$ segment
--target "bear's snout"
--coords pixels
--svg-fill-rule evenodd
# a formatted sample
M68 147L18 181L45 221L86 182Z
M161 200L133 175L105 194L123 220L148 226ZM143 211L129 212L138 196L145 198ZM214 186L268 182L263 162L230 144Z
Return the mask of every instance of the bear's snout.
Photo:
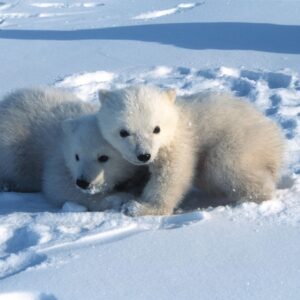
M85 180L81 179L77 179L76 181L76 185L81 188L85 190L86 189L89 187L90 183Z
M150 161L149 160L151 157L151 155L147 153L148 154L141 154L136 157L141 161L144 162Z

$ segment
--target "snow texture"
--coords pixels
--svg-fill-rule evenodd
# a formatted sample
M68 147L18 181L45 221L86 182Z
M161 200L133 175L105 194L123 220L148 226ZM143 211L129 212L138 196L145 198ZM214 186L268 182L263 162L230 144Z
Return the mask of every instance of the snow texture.
M174 7L169 9L154 11L143 13L133 18L134 19L138 20L142 20L153 19L169 15L177 13L182 12L187 9L190 9L195 7L200 4L198 3L181 3Z

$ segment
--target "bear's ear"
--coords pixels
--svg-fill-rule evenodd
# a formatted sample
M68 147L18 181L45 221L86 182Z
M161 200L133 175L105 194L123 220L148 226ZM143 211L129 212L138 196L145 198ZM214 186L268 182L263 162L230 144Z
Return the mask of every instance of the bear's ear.
M61 125L64 133L67 134L74 133L76 129L78 122L77 124L76 120L68 119L63 121L62 121Z
M98 92L98 96L100 103L102 103L107 100L110 96L111 92L109 90L101 89Z
M176 99L176 90L174 89L169 89L165 90L165 92L167 96L167 97L171 103L174 103Z

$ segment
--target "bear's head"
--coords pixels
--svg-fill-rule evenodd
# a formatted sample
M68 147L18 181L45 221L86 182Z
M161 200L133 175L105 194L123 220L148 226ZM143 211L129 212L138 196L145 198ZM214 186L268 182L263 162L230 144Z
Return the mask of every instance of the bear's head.
M62 122L63 133L64 137L63 142L63 152L66 165L74 181L74 184L84 192L91 194L100 193L106 193L114 189L116 185L125 181L133 175L133 168L126 160L103 139L97 125L97 119L95 115L91 115L73 119L66 120Z
M178 120L178 115L177 108L175 104L176 94L174 90L161 90L151 86L141 85L113 91L99 91L99 95L101 106L98 115L98 123L104 137L113 147L119 151L126 160L133 164L138 165L146 164L152 162L156 157L160 148L170 144L174 137Z

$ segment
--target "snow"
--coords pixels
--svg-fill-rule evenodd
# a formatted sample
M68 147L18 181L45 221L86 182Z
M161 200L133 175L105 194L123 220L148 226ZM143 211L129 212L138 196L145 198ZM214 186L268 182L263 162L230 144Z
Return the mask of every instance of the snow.
M168 9L155 11L147 12L148 13L143 13L133 18L134 19L138 20L142 20L153 19L169 15L181 12L183 12L183 10L188 9L194 8L196 5L200 5L196 3L181 3L176 6L176 7Z
M31 6L41 8L75 8L79 7L86 8L92 8L103 5L102 3L88 2L76 3L72 3L54 2L48 2L50 3L44 2L36 2L34 3L30 3Z
M79 205L75 203L69 202L65 202L62 208L62 211L65 212L84 212L88 210L83 206Z
M292 0L266 1L215 0L196 2L184 2L172 0L72 1L0 1L0 96L18 87L42 85L53 85L71 90L84 101L97 101L97 90L119 88L138 83L147 83L176 89L179 95L190 94L201 90L230 91L250 102L280 125L286 138L285 162L278 188L272 200L261 204L247 203L233 207L211 203L212 207L205 206L209 199L200 194L193 195L205 208L167 217L130 218L115 211L88 213L84 207L67 202L62 209L53 208L40 194L0 193L0 300L114 299L299 299L300 261L299 255L300 241L300 70L299 23L300 3Z
M56 299L53 295L41 293L20 292L16 293L7 293L0 295L0 300L56 300Z
M100 89L107 89L110 82L115 78L115 74L105 71L98 71L90 73L76 74L69 76L63 79L56 83L56 87L69 88L76 91L77 96L83 100L87 100L93 92L94 93Z

